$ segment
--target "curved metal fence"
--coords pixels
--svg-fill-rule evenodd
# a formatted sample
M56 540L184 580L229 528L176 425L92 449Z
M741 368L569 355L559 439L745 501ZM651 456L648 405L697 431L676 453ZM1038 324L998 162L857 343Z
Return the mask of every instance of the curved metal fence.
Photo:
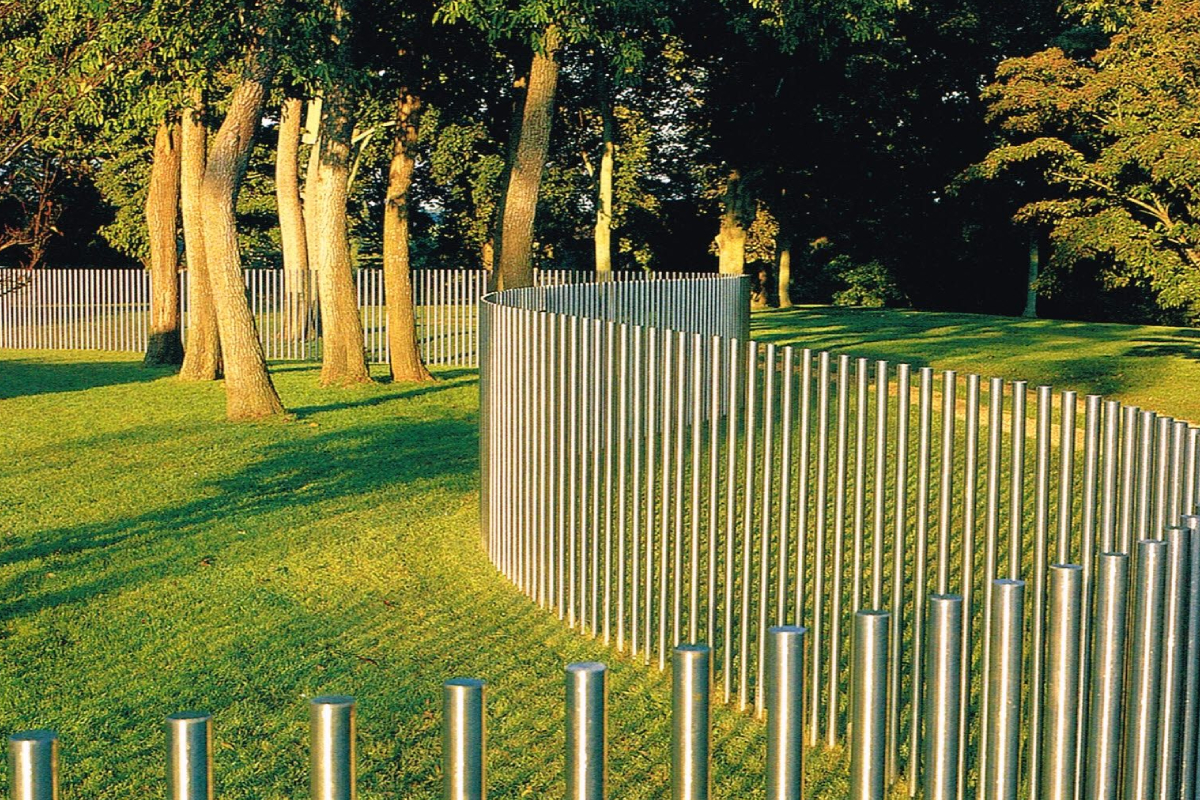
M605 284L511 290L481 300L482 506L484 543L495 565L532 599L574 627L664 669L675 646L695 641L711 645L717 695L762 714L771 691L766 654L770 626L805 625L805 728L808 744L850 745L855 798L903 778L912 796L1011 798L1196 798L1200 717L1200 516L1196 516L1199 430L1186 423L1101 397L1077 395L1010 381L747 340L747 285L742 278L710 278L613 287Z

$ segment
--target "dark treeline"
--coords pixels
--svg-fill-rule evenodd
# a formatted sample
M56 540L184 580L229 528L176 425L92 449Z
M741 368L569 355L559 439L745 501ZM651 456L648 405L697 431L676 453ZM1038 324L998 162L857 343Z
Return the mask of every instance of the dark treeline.
M155 262L154 162L186 113L194 112L211 144L247 79L262 93L244 122L256 136L233 171L238 264L317 272L323 302L336 309L352 268L381 263L401 282L412 267L485 268L498 286L522 284L532 268L749 272L756 277L760 304L826 302L1118 320L1193 321L1200 269L1200 197L1195 180L1198 46L1196 2L926 0L838 0L824 4L738 0L568 2L564 0L297 0L105 0L8 0L0 12L0 262L33 266ZM184 266L188 181L180 205L159 249L175 240ZM328 367L330 383L363 376L354 356Z

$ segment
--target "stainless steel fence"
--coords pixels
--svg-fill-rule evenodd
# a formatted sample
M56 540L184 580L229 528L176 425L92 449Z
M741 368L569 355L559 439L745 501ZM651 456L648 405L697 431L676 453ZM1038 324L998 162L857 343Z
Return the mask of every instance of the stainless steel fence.
M1072 798L1097 786L1089 797L1196 798L1200 713L1200 517L1196 517L1198 430L1187 423L1094 396L1052 390L1009 381L746 340L745 282L716 278L622 287L600 285L508 291L482 300L482 520L485 546L497 567L534 601L576 627L664 669L673 646L698 640L711 646L716 685L722 699L761 714L771 693L763 655L771 625L806 625L806 722L809 744L848 742L848 722L880 727L883 747L856 761L854 792L877 797L879 763L888 784L903 778L913 797ZM887 676L861 674L867 657L881 660ZM854 752L866 747L855 729ZM863 612L888 612L884 622Z
M150 278L144 269L17 270L0 268L0 348L31 349L74 349L140 352L146 349L149 322ZM430 365L478 367L478 302L486 287L487 273L477 270L419 270L412 273L418 340L424 359ZM244 271L247 297L268 360L315 360L320 358L319 312L315 279L303 294L287 286L281 270L253 269ZM386 307L382 270L365 267L355 272L367 359L373 363L387 363L389 355ZM593 280L591 272L537 271L539 285L567 285ZM185 342L190 314L187 270L180 272L180 299ZM674 277L664 273L613 273L612 282L621 283L648 278Z

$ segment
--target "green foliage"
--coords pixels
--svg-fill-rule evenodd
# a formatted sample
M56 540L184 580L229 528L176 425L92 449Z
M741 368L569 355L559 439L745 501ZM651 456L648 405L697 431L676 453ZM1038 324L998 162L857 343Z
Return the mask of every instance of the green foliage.
M834 285L842 287L834 290L831 300L835 306L853 306L871 308L893 307L907 305L907 299L897 285L894 275L885 265L876 260L855 264L849 256L839 255L830 260L826 267L828 278Z
M1115 36L1109 45L1088 58L1073 58L1058 47L1002 63L995 82L985 92L992 116L1010 142L995 149L967 175L990 180L1007 174L1042 183L1038 198L1022 206L1015 218L1049 229L1053 249L1051 267L1068 270L1092 260L1101 263L1109 286L1120 287L1143 280L1153 287L1162 306L1200 314L1200 185L1194 179L1200 159L1200 85L1194 80L1200 65L1200 4L1192 0L1161 0L1150 10L1133 10L1128 28Z

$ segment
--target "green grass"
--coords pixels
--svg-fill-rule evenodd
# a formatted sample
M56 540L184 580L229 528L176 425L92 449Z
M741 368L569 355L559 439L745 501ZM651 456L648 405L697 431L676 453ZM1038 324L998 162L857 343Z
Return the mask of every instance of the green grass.
M1138 326L959 314L822 307L800 307L754 315L751 334L758 340L822 349L859 356L978 373L984 376L1028 380L1031 386L1049 383L1059 390L1072 389L1082 394L1096 393L1193 422L1200 422L1200 396L1192 389L1200 380L1200 330L1153 326Z
M442 371L435 386L377 384L347 391L318 390L313 366L280 366L274 376L294 421L253 425L225 424L221 391L217 385L187 385L122 355L0 351L0 403L5 439L0 485L0 732L46 726L61 733L65 798L119 798L163 792L162 717L193 707L215 712L218 790L224 798L306 798L307 697L340 691L360 697L360 782L363 799L440 797L440 685L445 678L468 674L489 679L490 781L496 798L562 795L562 666L572 660L601 659L611 664L611 794L624 798L665 797L669 782L669 682L665 676L565 629L555 617L534 607L493 570L479 544L477 485L477 390L474 372ZM760 797L765 743L762 726L731 709L715 709L715 789L718 797ZM838 753L814 756L811 780L821 797L840 797L845 783Z

